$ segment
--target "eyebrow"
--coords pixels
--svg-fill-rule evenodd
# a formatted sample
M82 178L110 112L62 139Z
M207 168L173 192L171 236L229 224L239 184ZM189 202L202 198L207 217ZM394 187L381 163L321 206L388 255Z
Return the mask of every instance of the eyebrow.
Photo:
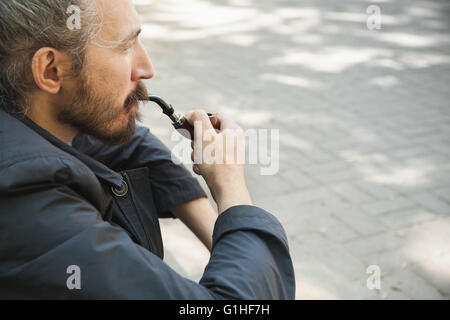
M123 45L127 44L128 43L138 37L142 30L142 28L139 29L132 32L126 37L124 39L120 40L120 44Z

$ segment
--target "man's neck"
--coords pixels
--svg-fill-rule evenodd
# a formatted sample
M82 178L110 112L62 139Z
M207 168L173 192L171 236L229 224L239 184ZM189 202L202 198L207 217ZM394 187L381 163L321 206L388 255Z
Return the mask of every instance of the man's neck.
M27 116L34 122L41 127L49 132L54 136L60 140L64 142L69 144L78 133L76 129L66 124L59 122L55 113L52 104L35 100L33 104L29 109Z

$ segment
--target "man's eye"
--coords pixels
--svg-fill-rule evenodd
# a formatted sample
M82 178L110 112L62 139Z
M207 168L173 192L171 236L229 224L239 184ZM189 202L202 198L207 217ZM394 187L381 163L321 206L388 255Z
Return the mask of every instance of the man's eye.
M124 51L127 51L133 48L134 47L134 43L136 42L133 41L131 41L129 42L122 47Z

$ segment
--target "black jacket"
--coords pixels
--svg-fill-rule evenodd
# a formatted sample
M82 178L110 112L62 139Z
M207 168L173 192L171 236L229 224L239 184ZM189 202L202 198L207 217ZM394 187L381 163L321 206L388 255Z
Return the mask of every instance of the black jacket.
M158 218L173 217L170 210L182 204L206 195L196 180L184 167L172 163L170 151L144 127L139 126L133 139L125 145L112 147L104 144L90 136L79 134L74 140L72 146L65 144L24 116L4 106L0 110L0 298L27 298L148 299L293 299L295 294L294 272L285 233L276 218L262 209L252 206L235 206L220 215L215 225L211 258L199 283L183 278L163 262L163 251ZM80 289L68 285L73 270L71 266L77 266Z

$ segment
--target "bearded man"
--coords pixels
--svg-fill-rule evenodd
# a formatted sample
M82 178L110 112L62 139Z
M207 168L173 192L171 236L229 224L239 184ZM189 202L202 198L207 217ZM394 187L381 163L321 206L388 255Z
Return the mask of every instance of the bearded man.
M218 217L196 179L184 167L171 162L171 152L146 128L135 124L140 119L139 102L149 97L143 80L152 78L155 70L139 37L141 26L131 0L1 0L0 7L0 298L174 299L293 299L295 289L294 275L285 232L275 217L253 204L245 183L243 164L196 164L195 172L203 176L218 206ZM163 249L158 218L180 218L211 251L211 258L199 283L183 278L163 262ZM205 111L194 111L187 116L187 120L205 130L212 128ZM220 116L220 132L215 133L217 139L240 129L232 120ZM79 8L81 21L80 28L69 28L70 8Z

